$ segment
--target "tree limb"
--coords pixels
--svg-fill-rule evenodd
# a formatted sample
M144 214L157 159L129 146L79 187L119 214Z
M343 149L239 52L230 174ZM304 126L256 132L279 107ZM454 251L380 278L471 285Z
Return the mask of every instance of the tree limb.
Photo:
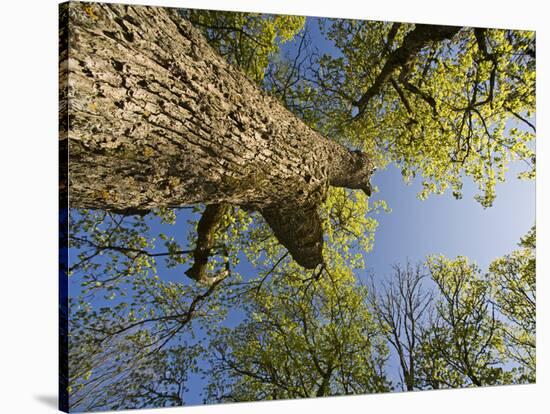
M437 42L452 38L461 28L460 27L417 24L413 30L406 35L401 46L392 52L390 54L380 73L379 73L374 82L360 98L355 102L358 112L355 118L362 115L370 100L379 93L382 87L396 68L406 66L417 53L430 42Z
M187 276L197 281L208 281L212 282L213 278L206 273L208 261L214 246L214 236L223 216L229 209L229 204L214 204L207 205L198 224L197 231L197 239L196 246L193 253L194 262L192 266L185 272Z

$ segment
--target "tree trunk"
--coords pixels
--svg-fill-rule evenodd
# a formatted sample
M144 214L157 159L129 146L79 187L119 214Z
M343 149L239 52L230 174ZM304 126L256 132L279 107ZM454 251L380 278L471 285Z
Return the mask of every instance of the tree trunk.
M316 208L325 197L329 185L368 190L372 165L364 154L353 152L315 132L218 55L199 32L174 9L153 7L76 3L62 5L62 13L68 13L67 27L62 27L60 35L68 38L60 42L60 87L65 90L60 91L60 141L68 140L69 156L69 197L71 207L100 209L123 213L146 212L159 207L175 208L196 203L213 204L227 203L262 212L278 238L295 256L298 250L308 249L312 260L302 260L303 266L312 267L318 263L323 232L314 240L298 241L288 225L279 224L291 213L298 222L307 215L316 217L305 221L319 227Z

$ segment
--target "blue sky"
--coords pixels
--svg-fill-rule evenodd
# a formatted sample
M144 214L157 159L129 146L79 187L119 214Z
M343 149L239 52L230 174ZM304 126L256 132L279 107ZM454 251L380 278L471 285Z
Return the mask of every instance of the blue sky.
M376 173L373 180L380 190L372 199L380 198L387 201L392 213L378 215L379 227L376 234L374 249L368 256L368 266L373 268L377 274L388 272L393 262L402 262L407 258L414 261L421 260L430 254L443 254L448 257L463 255L475 260L482 268L486 268L492 260L507 253L516 248L520 238L528 231L535 221L535 182L515 179L517 172L522 171L520 163L514 163L507 175L507 182L497 185L497 197L492 207L485 209L472 198L477 192L477 187L469 180L465 181L463 198L457 201L449 192L442 195L431 195L427 200L421 201L415 197L420 190L420 179L410 185L403 183L400 171L394 167Z

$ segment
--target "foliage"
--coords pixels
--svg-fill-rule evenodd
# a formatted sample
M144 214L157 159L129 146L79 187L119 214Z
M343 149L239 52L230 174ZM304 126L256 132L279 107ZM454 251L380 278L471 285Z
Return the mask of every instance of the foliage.
M183 15L192 22L194 26L200 28L209 41L214 47L226 60L242 70L255 82L262 83L270 58L278 52L280 45L290 40L302 29L306 18L298 16L276 15L268 15L253 13L223 12L206 10L188 9L183 11Z
M435 303L436 313L428 332L425 333L424 353L438 356L437 360L431 359L435 366L430 367L432 380L449 387L492 385L509 383L510 379L503 370L500 354L503 348L502 323L496 316L494 306L491 302L492 292L491 286L475 264L470 264L467 258L461 257L451 260L438 256L428 258L427 266L438 289L438 297Z
M490 266L489 278L494 286L494 301L500 313L504 316L506 323L504 330L505 353L508 358L518 364L518 382L535 382L536 360L536 266L535 260L536 234L534 226L520 242L521 249L514 251L510 254L493 261Z
M71 292L69 303L69 389L71 406L87 410L183 405L188 375L196 369L201 348L200 341L195 334L199 328L223 317L226 309L220 307L225 289L215 289L223 280L212 286L201 286L180 277L173 282L157 275L157 260L164 259L163 268L179 267L188 258L175 241L161 233L152 237L150 233L150 217L129 217L91 211L72 211L71 213L71 247L80 253L70 268ZM158 212L156 217L163 217L168 228L174 221L170 212ZM166 251L155 250L155 243L160 240L165 245Z
M389 391L390 384L384 373L384 366L387 355L387 348L379 335L365 302L367 291L365 287L358 285L353 274L343 266L329 269L323 275L312 272L305 273L287 260L269 285L260 284L248 291L243 301L246 316L235 328L221 328L209 346L215 351L211 358L210 384L208 390L208 401L242 401L364 393Z
M534 138L535 84L534 32L491 29L462 28L451 40L429 43L404 64L393 70L379 92L360 108L359 102L380 75L384 66L401 44L405 36L416 29L416 25L337 19L320 19L321 31L336 47L336 52L321 54L299 73L290 71L284 64L279 65L279 77L293 76L292 87L284 90L284 103L291 103L290 108L330 138L367 151L380 169L392 163L400 167L407 182L421 175L423 189L419 196L424 199L431 193L442 193L449 188L455 197L460 198L464 177L469 177L479 186L481 193L475 197L486 208L495 200L495 183L504 181L507 166L511 160L522 160L528 167L521 178L535 178L535 157L532 144Z

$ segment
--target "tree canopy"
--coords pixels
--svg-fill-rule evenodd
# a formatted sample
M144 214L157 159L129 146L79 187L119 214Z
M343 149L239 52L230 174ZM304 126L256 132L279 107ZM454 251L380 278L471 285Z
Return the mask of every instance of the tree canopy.
M386 284L379 275L368 275L368 254L375 242L376 216L390 211L383 200L373 201L365 192L332 186L318 211L324 237L323 263L308 270L299 265L276 236L263 215L232 205L163 208L143 214L72 208L70 217L69 388L71 408L91 410L183 405L192 379L203 375L203 399L208 402L259 400L533 382L535 378L535 227L521 240L519 249L493 261L484 271L466 257L429 256L421 263L396 264ZM455 27L182 9L180 18L189 20L205 36L218 53L310 127L331 140L367 154L379 170L397 165L406 183L418 178L422 183L421 199L448 191L461 199L464 180L472 180L480 187L475 199L486 209L496 200L495 183L503 182L510 161L526 163L521 179L535 178L535 33L527 31ZM205 212L218 216L205 234ZM85 13L95 14L92 4Z
M329 137L362 149L373 157L379 169L393 162L399 166L406 181L420 176L424 187L419 197L425 198L432 193L442 193L448 189L459 199L464 177L471 177L481 190L476 198L484 207L490 206L495 198L495 183L504 181L504 174L510 161L519 159L527 165L523 178L535 178L535 154L531 142L534 138L535 88L535 38L533 32L508 30L433 26L337 19L323 19L319 21L321 33L337 48L334 53L320 52L298 68L283 61L273 77L288 76L292 79L282 91L274 86L272 90L281 94L289 107ZM446 28L447 33L437 35Z

